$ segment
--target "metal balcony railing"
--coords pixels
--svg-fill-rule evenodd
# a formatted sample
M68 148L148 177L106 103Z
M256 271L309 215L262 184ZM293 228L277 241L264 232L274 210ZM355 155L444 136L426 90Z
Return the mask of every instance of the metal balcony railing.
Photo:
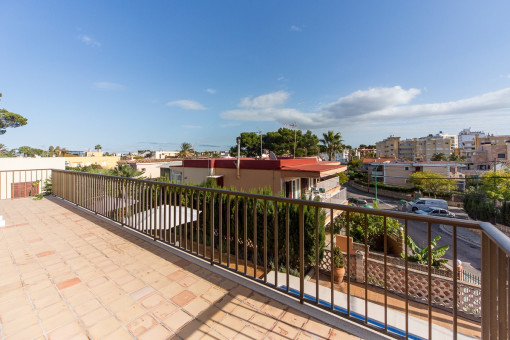
M301 302L314 305L393 337L418 339L425 338L464 338L465 334L459 331L459 324L469 319L472 323L463 329L478 329L478 336L485 339L508 338L510 251L510 239L491 224L373 209L368 209L323 202L307 201L150 181L59 170L54 170L52 178L54 195L174 247L296 298ZM394 237L387 232L396 218L400 222L404 240L411 233L410 226L419 223L426 236L426 250L432 254L433 227L439 224L452 226L450 247L451 261L457 263L459 252L458 230L463 227L481 233L481 286L463 282L455 275L442 277L433 267L431 256L427 257L422 270L417 270L410 264L408 247L403 247L404 265L389 255L390 240ZM364 244L356 251L349 246L344 247L346 275L344 284L335 284L333 255L336 241L335 228L325 231L325 210L331 226L337 224L333 219L341 212L342 224L347 240L352 236L361 237ZM369 259L369 244L372 240L373 220L383 229L383 252L378 259ZM401 308L394 307L395 300L400 303ZM438 316L436 310L447 315ZM374 294L379 294L380 299L373 298ZM363 223L355 225L355 219Z

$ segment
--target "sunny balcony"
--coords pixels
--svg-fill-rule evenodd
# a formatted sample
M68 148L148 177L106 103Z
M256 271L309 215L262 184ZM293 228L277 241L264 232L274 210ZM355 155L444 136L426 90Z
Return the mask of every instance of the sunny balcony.
M437 339L508 338L508 320L510 239L490 224L354 207L325 202L306 201L116 177L55 170L51 173L54 195L40 201L27 198L0 201L0 212L6 224L0 228L2 274L0 278L0 330L2 338L89 338L98 339L143 338L147 339L186 338L248 339L270 338L387 338ZM400 242L388 233L383 234L382 251L371 249L370 222L378 219L386 231L398 220L402 240L407 238L409 223L420 222L428 236L427 251L433 251L433 227L438 224L451 228L449 261L456 264L461 243L457 236L459 230L469 229L481 236L481 283L468 282L453 269L436 268L430 256L423 265L392 255L393 248ZM351 238L358 230L353 223L361 216L365 242L352 242ZM339 245L345 273L335 278L338 251ZM336 229L337 221L327 221L330 216L341 216L341 232ZM405 243L401 253L408 256L410 251Z

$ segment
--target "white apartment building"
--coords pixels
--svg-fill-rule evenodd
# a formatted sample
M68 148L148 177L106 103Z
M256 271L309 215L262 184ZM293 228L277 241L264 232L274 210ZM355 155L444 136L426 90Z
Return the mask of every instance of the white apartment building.
M481 131L471 131L471 128L466 128L459 132L458 136L458 140L460 155L465 157L467 161L471 161L474 154L476 150L476 141L475 143L476 138L481 138L486 136L485 132Z

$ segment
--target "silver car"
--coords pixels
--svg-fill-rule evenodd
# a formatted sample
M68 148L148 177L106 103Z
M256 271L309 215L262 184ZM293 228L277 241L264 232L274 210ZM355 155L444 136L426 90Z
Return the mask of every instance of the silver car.
M422 210L418 210L414 213L420 214L434 216L446 217L455 218L456 215L448 210L440 208L429 207Z

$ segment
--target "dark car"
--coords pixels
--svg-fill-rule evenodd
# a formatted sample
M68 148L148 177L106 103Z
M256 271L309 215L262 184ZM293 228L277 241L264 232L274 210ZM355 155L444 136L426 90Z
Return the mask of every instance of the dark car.
M363 207L369 204L367 202L365 199L359 198L354 198L350 197L352 198L348 198L348 202L357 206L359 206Z

